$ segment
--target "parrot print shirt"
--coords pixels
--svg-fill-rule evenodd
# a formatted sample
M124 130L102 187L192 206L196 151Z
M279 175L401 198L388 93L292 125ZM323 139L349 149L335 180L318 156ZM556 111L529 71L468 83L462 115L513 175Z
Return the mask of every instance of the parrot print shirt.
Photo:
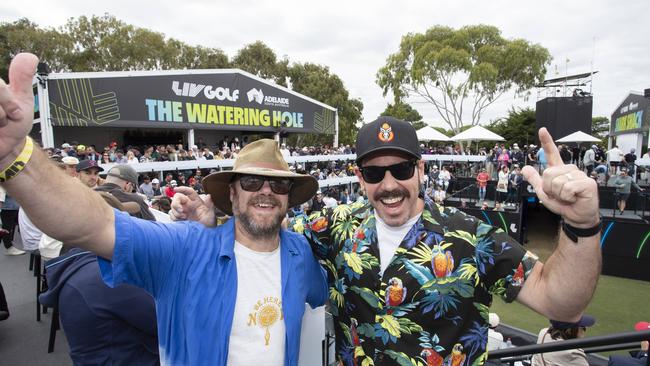
M509 302L514 300L535 263L538 259L500 229L491 226L454 208L440 206L427 198L423 214L406 235L385 271L381 276L374 209L367 203L354 203L294 217L290 225L294 231L304 234L328 273L330 309L333 315L336 334L336 356L340 365L351 366L388 365L443 366L483 365L487 358L488 315L493 295L500 296Z

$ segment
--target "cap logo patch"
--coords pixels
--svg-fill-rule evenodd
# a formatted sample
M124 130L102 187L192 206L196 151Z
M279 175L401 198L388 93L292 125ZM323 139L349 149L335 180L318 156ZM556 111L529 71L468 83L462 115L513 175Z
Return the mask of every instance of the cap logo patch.
M379 140L383 142L388 142L392 141L394 137L394 133L392 132L392 128L388 123L384 123L380 126L380 130L378 136Z

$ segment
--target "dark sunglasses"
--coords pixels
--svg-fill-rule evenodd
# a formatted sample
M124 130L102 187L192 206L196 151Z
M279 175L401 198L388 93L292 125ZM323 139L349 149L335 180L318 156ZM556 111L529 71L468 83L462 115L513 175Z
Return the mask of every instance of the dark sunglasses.
M367 183L374 184L381 182L384 178L386 171L390 171L391 175L398 180L407 180L413 177L417 163L417 160L410 160L404 162L395 164L388 166L367 166L359 168L360 171L364 179Z
M268 181L271 189L273 193L278 194L285 195L289 193L291 189L293 183L290 179L282 178L276 178L260 176L248 175L243 175L239 177L240 186L243 190L251 192L256 192L260 190L264 184L265 181Z

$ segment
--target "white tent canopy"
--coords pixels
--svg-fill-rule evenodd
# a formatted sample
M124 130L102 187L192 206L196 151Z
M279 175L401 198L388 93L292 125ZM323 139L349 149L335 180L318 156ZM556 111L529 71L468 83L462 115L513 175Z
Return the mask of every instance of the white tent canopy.
M585 142L600 142L601 140L593 136L588 134L581 131L577 131L575 132L562 138L556 140L556 142L565 143L578 142L576 143Z
M451 136L451 140L458 141L501 141L505 140L503 137L498 135L479 125L477 125L462 132L452 137Z
M447 136L435 129L430 126L426 126L416 131L418 139L418 141L451 141L451 139Z

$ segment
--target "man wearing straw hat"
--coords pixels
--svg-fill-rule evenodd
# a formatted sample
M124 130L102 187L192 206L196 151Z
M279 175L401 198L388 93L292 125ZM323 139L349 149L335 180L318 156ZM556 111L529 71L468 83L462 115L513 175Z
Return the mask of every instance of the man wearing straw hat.
M38 61L34 55L22 53L13 58L9 72L9 86L0 79L0 183L22 206L36 225L49 235L70 245L96 252L104 281L110 286L127 283L144 288L155 298L161 363L171 365L297 365L302 317L306 301L313 307L322 305L327 297L326 275L314 258L303 236L281 230L280 224L288 208L306 202L316 191L319 184L312 178L290 172L275 141L262 140L249 144L241 151L232 171L213 174L204 180L206 191L214 196L217 207L234 217L218 228L207 228L198 223L164 224L137 219L113 209L105 203L99 194L90 190L78 180L68 178L54 166L27 135L32 126L34 98L31 85ZM51 182L47 190L41 188L44 181ZM66 216L51 214L64 211ZM89 221L94 225L78 225Z

